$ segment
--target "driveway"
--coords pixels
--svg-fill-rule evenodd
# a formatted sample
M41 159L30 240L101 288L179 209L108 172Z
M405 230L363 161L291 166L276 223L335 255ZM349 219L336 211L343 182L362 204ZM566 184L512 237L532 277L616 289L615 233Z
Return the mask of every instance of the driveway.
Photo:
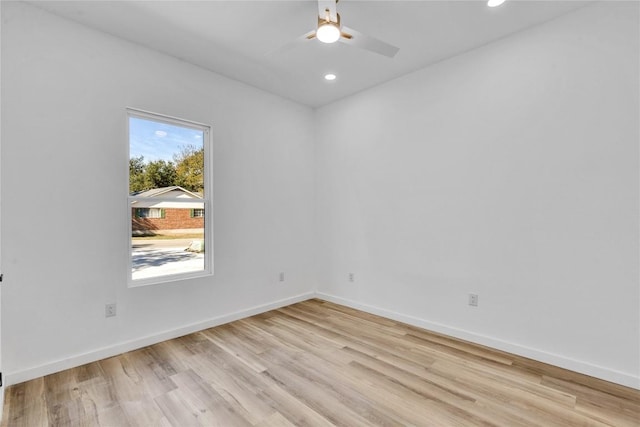
M132 247L134 250L141 249L157 249L172 248L177 249L179 248L184 249L188 247L190 243L193 239L166 239L168 240L150 239L147 240L143 239L133 239Z
M132 276L134 280L180 273L200 271L204 269L204 253L196 253L184 251L193 239L174 239L170 240L134 240L132 246Z

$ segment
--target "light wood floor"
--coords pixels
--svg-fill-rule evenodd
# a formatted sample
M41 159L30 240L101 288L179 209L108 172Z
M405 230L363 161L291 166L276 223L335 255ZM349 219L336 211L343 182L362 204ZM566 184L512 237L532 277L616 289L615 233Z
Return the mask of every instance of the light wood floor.
M24 383L6 389L4 426L211 426L372 426L387 425L446 426L640 426L640 392L501 352L473 345L403 324L319 300L311 300Z

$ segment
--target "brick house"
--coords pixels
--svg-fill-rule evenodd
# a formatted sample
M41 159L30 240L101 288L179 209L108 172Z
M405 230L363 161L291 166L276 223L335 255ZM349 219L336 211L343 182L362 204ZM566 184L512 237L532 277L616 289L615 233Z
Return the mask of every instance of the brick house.
M131 215L132 227L132 235L138 235L200 233L204 233L204 203L198 201L203 197L178 186L171 186L132 193L131 196L136 198L132 203ZM182 201L174 203L175 198ZM193 202L183 200L192 198Z

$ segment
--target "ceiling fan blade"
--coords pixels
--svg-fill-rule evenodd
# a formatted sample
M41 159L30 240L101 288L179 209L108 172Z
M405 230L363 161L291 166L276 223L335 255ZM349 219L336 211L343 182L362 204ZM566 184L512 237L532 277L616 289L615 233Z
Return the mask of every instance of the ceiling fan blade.
M326 19L326 10L329 9L330 17L332 22L337 22L337 15L336 0L318 0L318 16L322 19Z
M265 56L269 56L281 54L291 50L296 47L309 40L315 38L316 30L314 29L298 37L292 41L272 51L268 52Z
M392 58L396 55L399 50L399 48L389 44L370 36L365 35L355 30L348 27L342 26L343 37L341 37L339 41L343 43L367 50Z

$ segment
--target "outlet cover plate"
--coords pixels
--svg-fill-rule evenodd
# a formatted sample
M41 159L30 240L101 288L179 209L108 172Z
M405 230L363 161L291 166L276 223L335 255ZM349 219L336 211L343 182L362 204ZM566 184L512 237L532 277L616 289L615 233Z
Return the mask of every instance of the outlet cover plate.
M468 304L471 306L477 307L478 305L478 295L476 294L469 294L469 297Z
M105 317L115 317L116 315L116 304L114 303L110 304L106 304L105 307Z

